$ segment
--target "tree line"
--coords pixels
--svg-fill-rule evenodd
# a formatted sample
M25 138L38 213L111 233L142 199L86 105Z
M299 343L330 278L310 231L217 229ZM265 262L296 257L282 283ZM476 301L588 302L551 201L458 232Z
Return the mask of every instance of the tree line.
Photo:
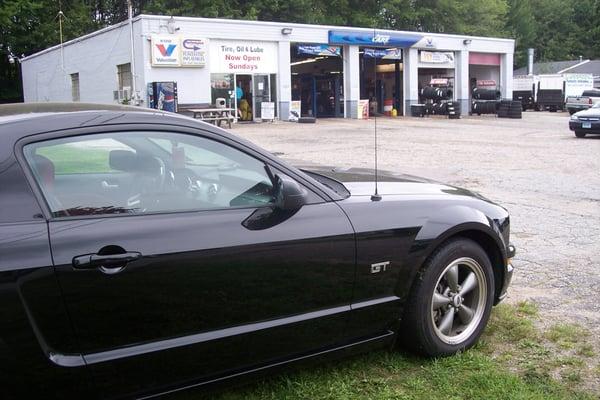
M527 47L536 48L536 60L551 61L585 58L600 58L600 0L329 0L250 0L133 0L134 13L243 19L397 29L402 30L514 38L516 42L514 62L516 67L525 66ZM17 100L21 97L20 79L18 65L8 63L8 50L18 56L31 54L59 43L58 13L62 10L66 18L63 23L64 41L127 19L127 2L123 0L1 0L0 8L0 101Z

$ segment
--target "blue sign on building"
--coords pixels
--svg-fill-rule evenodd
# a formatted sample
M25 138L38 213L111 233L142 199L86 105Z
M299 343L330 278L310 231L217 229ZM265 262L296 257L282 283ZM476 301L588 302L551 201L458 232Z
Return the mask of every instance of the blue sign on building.
M332 46L325 44L303 44L297 46L298 54L302 54L324 56L341 56L341 48L338 46Z
M394 47L407 48L413 45L423 38L423 35L413 34L407 34L380 32L375 31L371 32L358 31L330 30L329 33L329 44L342 45L358 45L384 47Z
M364 57L369 58L389 59L398 60L402 60L402 50L398 48L364 48Z

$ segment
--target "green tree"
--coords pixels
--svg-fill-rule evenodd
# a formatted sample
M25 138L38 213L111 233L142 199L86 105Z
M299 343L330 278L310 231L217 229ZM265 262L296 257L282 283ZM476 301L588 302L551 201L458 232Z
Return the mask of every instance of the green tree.
M527 49L531 47L535 47L536 41L536 22L534 18L532 7L531 0L508 0L509 7L507 19L507 30L510 36L516 40L516 45L514 59L515 65L525 65L527 61Z
M333 25L390 28L404 30L490 36L511 37L516 39L515 63L518 67L526 64L526 48L535 47L539 60L557 60L600 57L600 0L340 0L252 0L132 0L134 14L144 13L165 15L244 19ZM17 55L33 53L59 43L58 23L56 17L60 6L66 17L63 28L64 40L68 40L108 25L127 19L127 2L123 0L1 0L0 5L0 100L20 96L20 83L17 66L8 64L6 55L9 47Z

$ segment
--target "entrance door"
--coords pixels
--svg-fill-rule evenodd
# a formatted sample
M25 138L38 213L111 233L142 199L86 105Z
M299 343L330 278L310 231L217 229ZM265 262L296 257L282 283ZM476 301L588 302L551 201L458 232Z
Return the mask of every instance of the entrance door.
M355 270L355 247L352 227L340 208L308 190L309 202L295 212L272 214L275 193L263 159L242 145L217 141L205 136L160 131L144 132L118 132L54 139L25 146L28 161L44 153L59 173L55 178L64 190L57 191L39 182L54 217L49 223L49 234L56 271L78 340L79 351L92 372L103 397L132 397L214 378L229 371L244 369L345 342L351 336L345 326L350 307Z
M236 110L237 117L242 121L253 121L253 105L252 82L252 75L235 75L235 88Z
M254 114L254 118L258 119L262 118L262 114L261 105L262 102L270 102L271 98L270 94L271 94L268 74L254 74L253 77L253 88Z

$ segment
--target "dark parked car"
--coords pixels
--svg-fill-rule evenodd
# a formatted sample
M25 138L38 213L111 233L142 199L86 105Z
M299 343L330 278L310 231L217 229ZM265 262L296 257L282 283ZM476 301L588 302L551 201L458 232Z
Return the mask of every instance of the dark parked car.
M473 346L483 331L493 305L505 297L512 274L513 247L509 243L509 216L505 209L467 190L400 175L380 176L378 199L370 171L298 170L250 143L213 126L177 115L101 105L45 105L0 106L0 301L3 309L0 327L0 381L3 398L89 398L148 397L251 375L301 361L324 359L399 343L429 356L444 356Z
M579 138L584 138L588 134L600 134L600 102L589 108L589 109L577 112L571 116L569 123L569 127L575 134Z

